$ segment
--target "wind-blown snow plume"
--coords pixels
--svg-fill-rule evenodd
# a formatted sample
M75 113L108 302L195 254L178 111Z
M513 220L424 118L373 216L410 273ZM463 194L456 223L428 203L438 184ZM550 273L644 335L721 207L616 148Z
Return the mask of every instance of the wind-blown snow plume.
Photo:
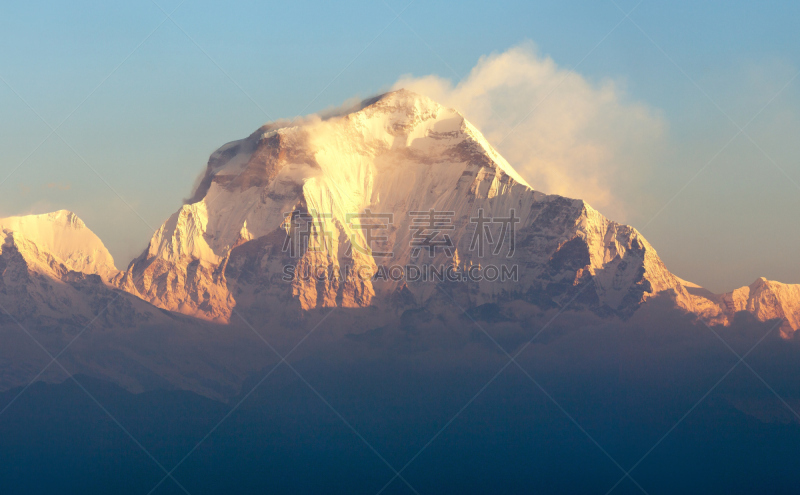
M638 176L664 147L666 124L658 111L628 98L622 85L616 81L592 82L574 71L559 67L552 59L537 54L532 43L526 43L502 53L482 57L469 74L455 85L450 80L434 75L422 77L403 76L395 85L423 94L447 106L456 108L480 129L487 138L533 187L548 193L581 198L615 218L625 219L625 204L618 193L637 184Z

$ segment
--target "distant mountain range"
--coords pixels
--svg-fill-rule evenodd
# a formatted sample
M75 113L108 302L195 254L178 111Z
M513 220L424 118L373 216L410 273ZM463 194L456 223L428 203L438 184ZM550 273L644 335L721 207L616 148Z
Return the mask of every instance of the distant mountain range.
M535 311L588 310L600 318L627 319L653 299L668 300L678 312L688 313L711 325L729 325L737 313L745 311L761 321L782 319L781 334L788 339L800 326L800 287L762 279L727 294L714 294L669 272L652 246L635 228L610 221L583 201L535 191L461 114L404 89L364 101L350 113L304 120L296 125L272 122L244 139L226 144L211 155L205 175L191 198L156 231L146 250L121 272L99 238L73 213L66 211L0 219L0 324L29 328L59 351L89 325L102 325L106 337L74 361L80 370L108 376L135 389L162 380L211 395L228 393L256 366L238 363L233 349L220 379L203 384L196 366L187 364L195 378L187 381L186 373L168 370L171 359L158 360L159 349L137 337L145 328L181 329L169 352L190 352L183 338L199 334L219 334L219 324L229 327L235 313L260 321L279 321L285 326L320 308L351 308L356 322L361 307L372 328L389 321L405 321L422 312L435 315L443 306L477 314L490 311L512 320ZM23 371L6 372L3 387L23 383ZM20 359L13 345L8 345L0 364ZM97 360L105 344L115 348L118 358ZM214 355L219 340L210 339L201 354ZM123 367L143 369L134 379ZM126 335L124 345L114 335Z

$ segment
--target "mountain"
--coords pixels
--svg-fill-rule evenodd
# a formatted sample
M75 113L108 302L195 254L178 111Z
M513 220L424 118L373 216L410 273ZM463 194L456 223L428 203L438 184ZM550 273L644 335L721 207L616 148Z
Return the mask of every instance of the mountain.
M735 313L744 311L753 314L760 321L782 318L786 320L782 328L786 332L800 329L800 284L785 284L774 281L770 281L762 277L749 286L745 286L728 293L707 297L717 303L729 320Z
M155 387L190 389L211 397L228 396L237 392L242 381L262 365L272 354L257 344L253 332L232 328L225 332L225 338L233 338L241 344L234 346L223 341L218 328L179 314L165 311L115 287L115 281L121 274L115 268L113 259L99 238L72 212L61 210L52 213L0 219L0 377L0 390L24 385L34 378L50 381L62 381L64 376L60 367L50 362L53 355L71 373L83 373L112 380L135 392Z
M98 237L72 212L61 210L49 214L12 217L0 219L0 272L0 302L4 319L13 318L35 327L52 326L70 326L79 327L87 324L97 316L104 300L118 299L109 284L117 272L112 257ZM135 301L124 296L123 301Z
M715 295L670 273L654 249L635 228L610 221L583 201L536 192L461 114L404 89L365 101L350 113L289 123L269 123L244 139L227 144L211 155L205 174L190 200L160 227L143 253L116 279L119 287L162 308L213 321L229 322L235 310L300 311L324 307L371 307L399 313L410 307L426 307L446 295L465 307L522 300L546 308L573 304L603 314L627 317L651 297L671 297L680 308L713 323L729 323L737 311L749 311L761 319L786 316L793 330L800 325L797 287L767 282L725 295ZM457 284L409 278L439 267L471 282ZM479 249L486 228L492 245ZM504 270L511 275L505 280L490 280ZM482 280L470 279L469 274L483 274ZM480 217L496 220L481 225Z
M38 262L54 270L56 265L63 265L66 269L77 272L97 275L107 280L117 273L113 259L101 241L74 213L64 210L46 214L11 217L0 219L0 229L4 239L16 237L17 244L29 243L43 258ZM41 270L46 271L49 269L40 266Z

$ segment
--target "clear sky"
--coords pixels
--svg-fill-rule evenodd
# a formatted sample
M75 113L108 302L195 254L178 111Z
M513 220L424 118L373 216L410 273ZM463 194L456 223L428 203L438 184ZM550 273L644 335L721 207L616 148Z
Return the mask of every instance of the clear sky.
M449 2L393 0L330 2L210 2L197 0L145 2L4 2L0 22L0 178L0 216L64 209L73 210L105 241L121 269L144 248L151 233L181 204L214 148L247 135L264 122L322 110L428 76L448 87L441 93L491 136L500 132L467 95L482 88L504 89L486 97L506 126L533 114L499 150L512 162L540 156L560 156L546 162L519 163L535 188L564 187L563 194L586 197L607 215L639 227L674 273L717 291L731 290L760 276L800 284L797 248L800 243L800 78L794 79L800 69L800 4L792 2L601 1ZM558 120L557 105L580 100L583 124L563 130L564 149L542 149L542 141L524 133L550 129L546 118ZM592 155L571 153L582 136L595 145ZM539 74L558 82L561 73L574 75L569 84L544 86ZM522 58L509 58L515 70L503 70L502 56L521 52ZM545 87L549 105L537 108ZM499 86L486 80L505 77Z

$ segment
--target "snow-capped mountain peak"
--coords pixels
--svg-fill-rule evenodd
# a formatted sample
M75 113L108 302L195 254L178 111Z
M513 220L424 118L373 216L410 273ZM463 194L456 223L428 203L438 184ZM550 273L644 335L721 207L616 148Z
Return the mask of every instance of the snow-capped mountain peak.
M155 233L146 252L131 264L120 285L161 307L213 320L228 321L234 305L261 305L271 297L306 309L331 306L358 307L380 304L402 289L421 305L438 294L435 284L374 277L382 268L418 269L430 265L453 267L459 273L490 266L517 271L517 278L503 282L483 280L468 284L466 305L478 305L504 298L527 298L558 306L579 293L584 303L618 315L630 314L644 301L661 293L673 293L678 306L711 318L727 319L718 303L693 294L662 263L653 247L633 228L609 220L582 201L536 192L461 114L411 91L399 90L364 101L350 112L324 118L310 117L295 125L267 124L245 139L229 143L212 154L204 177L189 204L184 205ZM482 215L496 219L515 215L514 260L504 251L475 252L475 219ZM447 223L449 249L431 250L432 258L420 254L418 217L421 212L442 212L437 221ZM288 266L291 272L341 274L348 266L360 269L360 276L325 276L322 281L294 276L289 283L283 279ZM306 218L310 244L293 254L291 239L300 228L293 223L298 218ZM366 249L352 249L370 243L362 227L377 215L383 227L378 243Z
M26 250L35 249L37 255L47 254L53 257L55 262L61 263L67 269L87 274L94 274L108 280L116 274L113 258L102 242L85 224L78 216L68 210L61 210L44 214L0 218L0 231L6 243L13 242L26 254Z
M354 226L353 216L368 211L392 216L394 232L408 233L408 212L433 208L461 211L460 216L469 215L473 198L491 198L504 195L512 189L534 194L526 182L461 114L409 91L398 90L367 101L351 113L324 118L311 117L296 125L267 124L245 139L227 144L211 155L205 175L191 201L169 219L153 237L146 253L134 262L122 284L155 303L173 309L172 277L174 272L185 273L190 263L196 264L191 273L217 273L203 279L207 282L188 282L183 275L178 276L179 286L201 287L202 298L180 293L181 307L196 306L195 315L213 319L228 319L233 301L223 271L219 271L242 240L241 232L245 225L252 240L268 236L285 223L287 213L301 209L333 232L327 241L330 255L305 253L298 265L328 266L334 268L350 262L376 269L374 257L356 251L346 261L336 252L347 250L345 243L364 234ZM308 286L292 288L304 308L340 304L361 306L369 303L376 291L370 282L355 281L345 296L333 284L325 289ZM402 249L398 262L406 262L409 249ZM399 235L389 241L401 248ZM165 262L172 268L163 272Z

